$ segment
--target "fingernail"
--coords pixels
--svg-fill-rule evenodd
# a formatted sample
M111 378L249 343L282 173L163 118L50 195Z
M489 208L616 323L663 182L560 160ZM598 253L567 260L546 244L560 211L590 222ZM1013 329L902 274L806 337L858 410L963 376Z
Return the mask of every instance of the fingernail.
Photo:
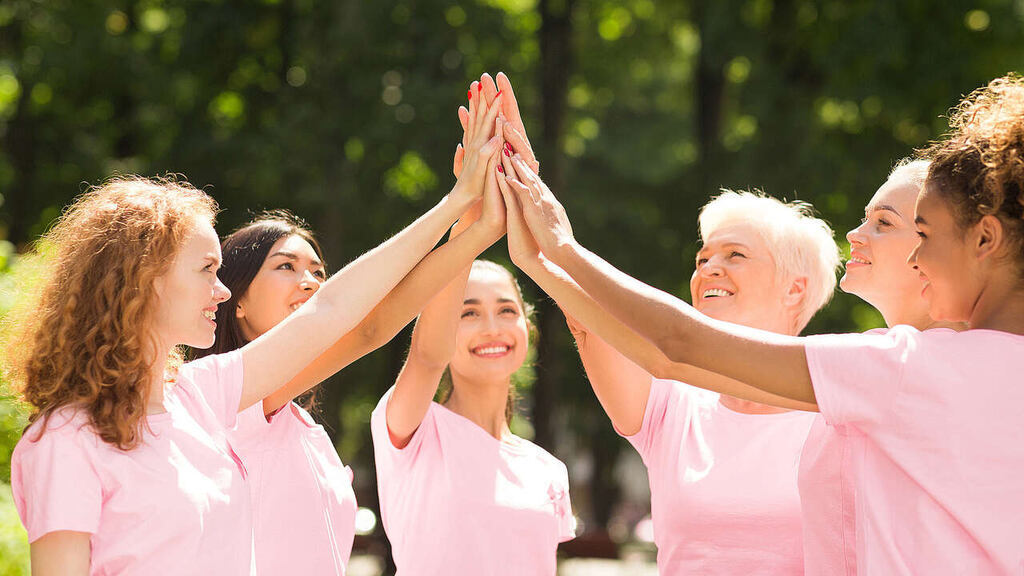
M470 90L466 92L469 100L473 99L472 98L472 91Z
M498 165L497 168L498 172L503 173L504 173L503 167L500 165Z
M477 88L478 92L482 90L482 84L479 84L479 82Z
M511 152L510 154L509 150L506 149L502 151L506 157L511 157Z
M504 146L507 150L511 152L512 151L512 147L510 143L507 142L506 141Z
M496 94L495 96L496 98L501 95L502 91L500 89Z

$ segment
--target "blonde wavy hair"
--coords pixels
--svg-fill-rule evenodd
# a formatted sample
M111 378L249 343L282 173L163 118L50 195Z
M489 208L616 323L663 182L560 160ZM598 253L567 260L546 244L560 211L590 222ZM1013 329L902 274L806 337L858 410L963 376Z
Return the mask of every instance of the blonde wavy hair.
M932 161L926 185L933 186L951 204L958 226L964 229L976 223L985 215L994 215L1004 224L1015 252L1011 255L1024 271L1024 79L1014 73L996 79L966 97L951 114L950 123L952 130L945 140L934 143L923 154Z
M30 424L43 416L44 422L56 411L66 406L86 413L96 434L106 442L126 451L140 444L152 376L151 371L158 351L152 324L157 299L153 281L167 272L180 246L199 221L213 222L218 208L214 200L179 177L152 178L117 176L79 196L37 244L36 251L47 265L39 286L33 288L37 296L10 315L6 332L11 338L5 359L6 375L31 407ZM181 353L175 348L171 353L170 366L180 365Z

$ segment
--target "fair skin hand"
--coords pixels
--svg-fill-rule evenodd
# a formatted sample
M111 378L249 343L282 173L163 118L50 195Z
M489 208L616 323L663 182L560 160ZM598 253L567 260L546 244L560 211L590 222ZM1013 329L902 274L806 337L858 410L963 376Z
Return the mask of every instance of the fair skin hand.
M813 405L796 402L767 394L753 387L689 365L672 362L652 344L604 310L565 272L542 254L523 219L517 200L503 181L502 185L508 219L508 240L510 256L515 264L523 270L550 296L555 299L565 313L570 330L576 339L581 358L595 393L616 429L628 436L639 431L650 390L651 377L672 379L719 391L731 398L742 398L748 401L804 410L813 409Z
M520 158L512 157L514 176L507 176L506 181L521 206L525 222L544 255L571 276L583 290L622 323L650 342L673 363L688 364L758 388L770 394L810 405L815 401L803 345L799 338L735 325L708 318L677 298L646 285L619 271L577 243L564 209L551 192ZM720 393L734 395L736 391L715 384L706 387ZM735 358L744 358L745 362L736 362Z
M502 131L503 138L510 153L519 153L530 167L538 174L540 167L528 138L521 116L515 94L508 78L503 72L499 72L496 81L488 74L484 73L481 77L475 92L472 85L469 94L472 103L472 94L482 97L489 107L499 92L502 96L499 118L505 125ZM457 178L462 170L465 152L463 143L457 146L453 162L453 172ZM469 110L465 107L459 107L459 119L465 134L469 117Z
M32 576L85 576L89 574L91 554L90 534L85 532L65 531L56 531L47 533L30 544L30 563Z

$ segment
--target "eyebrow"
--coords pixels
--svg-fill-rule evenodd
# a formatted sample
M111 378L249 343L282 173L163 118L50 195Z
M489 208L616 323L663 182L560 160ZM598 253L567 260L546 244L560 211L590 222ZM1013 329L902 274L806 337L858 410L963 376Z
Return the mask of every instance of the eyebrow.
M890 205L886 204L882 204L875 206L869 206L865 213L870 214L879 211L887 211L891 212L900 217L903 215L894 207Z
M282 256L287 258L291 260L299 260L299 256L294 253L286 251L278 251L271 254L267 257L268 259L272 257L278 256ZM311 263L317 266L323 266L322 262L316 258L311 259Z
M733 241L721 244L721 248L735 247L739 247L747 250L751 250L749 246L741 242ZM702 245L698 251L698 255L709 249L707 245Z
M464 305L480 305L483 303L478 299L464 299ZM511 299L504 298L500 298L496 301L500 304L509 303L515 303L515 301Z
M916 224L923 224L927 225L927 222L924 218L920 216L916 216L914 220L915 225Z

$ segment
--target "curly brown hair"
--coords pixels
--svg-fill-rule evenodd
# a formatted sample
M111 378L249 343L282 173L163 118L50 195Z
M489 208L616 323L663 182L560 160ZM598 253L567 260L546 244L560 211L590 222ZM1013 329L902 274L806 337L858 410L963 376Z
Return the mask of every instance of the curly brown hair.
M958 226L963 230L976 223L985 215L997 216L1004 226L1018 264L1024 264L1024 79L1014 73L992 81L966 97L951 114L950 125L953 130L945 140L935 143L923 152L932 161L926 183L951 203Z
M36 245L36 253L44 253L46 272L36 292L38 296L13 317L15 338L5 357L8 377L34 409L29 424L42 417L46 420L57 410L68 406L86 413L97 436L125 451L140 444L155 359L159 353L151 324L156 302L154 280L167 272L178 250L198 221L213 221L218 208L214 200L179 177L148 178L120 175L80 195ZM181 351L172 349L169 366L180 365Z

